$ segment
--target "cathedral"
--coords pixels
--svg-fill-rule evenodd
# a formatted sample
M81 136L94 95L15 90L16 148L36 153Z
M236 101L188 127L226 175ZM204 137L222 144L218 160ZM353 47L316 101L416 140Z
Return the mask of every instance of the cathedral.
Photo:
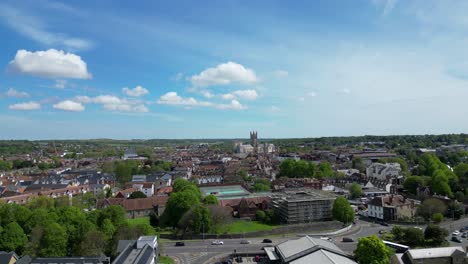
M273 153L277 150L276 149L274 144L267 143L259 144L258 141L258 133L257 131L254 131L250 132L250 144L243 144L243 142L236 142L234 145L234 152L239 153L244 153L251 154L249 153L258 154L264 154Z

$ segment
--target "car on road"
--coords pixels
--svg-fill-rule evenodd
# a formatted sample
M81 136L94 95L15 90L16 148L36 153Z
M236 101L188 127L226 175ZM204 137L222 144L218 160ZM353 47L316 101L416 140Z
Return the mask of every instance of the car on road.
M247 240L242 240L241 239L240 244L251 244L251 242Z
M452 237L452 239L451 240L458 243L462 243L462 239L461 239L457 237Z
M264 238L266 239L263 239L262 243L272 243L272 240L270 239Z
M464 227L463 227L458 231L462 233L466 230Z
M382 229L381 231L380 229L378 233L380 234L384 234L388 232L387 231Z
M380 225L385 226L391 226L389 224L385 222L381 222Z
M456 236L460 235L460 232L458 231L454 231L452 234L452 236Z
M354 242L354 239L353 239L349 237L343 237L342 240L342 242Z
M224 245L224 242L220 240L215 240L211 242L211 245Z
M466 232L464 233L463 233L461 237L463 238L467 238L468 236L467 232Z
M175 245L176 247L185 246L185 243L183 242L176 242Z
M323 236L321 237L320 238L320 239L332 242L334 240L332 238L324 236Z

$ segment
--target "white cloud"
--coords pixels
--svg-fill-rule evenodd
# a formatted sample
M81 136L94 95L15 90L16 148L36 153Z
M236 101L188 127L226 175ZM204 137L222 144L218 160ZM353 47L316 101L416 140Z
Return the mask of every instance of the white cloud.
M221 95L222 99L227 100L233 100L235 97L236 96L231 93L227 93L229 94L225 94Z
M234 62L229 62L220 64L213 68L209 68L201 72L200 74L192 76L191 79L192 84L199 87L217 85L225 85L233 83L252 84L258 81L258 78L253 70L246 68L242 65Z
M197 106L204 107L212 107L218 109L242 110L247 108L246 106L242 105L239 101L235 100L231 100L231 104L218 104L206 101L199 101L192 97L186 98L181 97L175 92L168 92L160 97L160 98L157 102L158 104L171 105L177 105L184 106L187 110Z
M0 19L3 19L7 25L20 34L44 45L49 47L52 46L64 47L70 50L82 50L91 48L93 45L92 41L80 38L72 37L62 33L56 33L50 32L45 29L47 27L42 20L32 15L6 5L0 5Z
M283 78L288 76L289 74L289 72L284 70L278 70L274 72L274 74L276 77Z
M188 98L184 98L180 96L175 92L168 92L160 97L160 98L157 102L158 104L173 105L193 106L197 106L201 105L203 106L207 106L211 103L207 102L200 102L195 99L192 97Z
M53 108L56 109L73 112L80 112L85 110L85 108L81 103L72 101L70 100L65 100L53 105Z
M232 93L240 98L248 100L255 100L258 96L256 90L237 90Z
M147 89L141 86L136 86L135 88L131 89L126 87L121 90L128 96L137 97L139 97L148 94L149 92Z
M309 97L313 97L317 96L316 92L309 92L305 95Z
M29 94L25 92L19 91L13 88L9 88L7 92L4 94L8 97L25 98L30 96Z
M46 51L31 52L26 50L18 50L14 59L15 60L10 61L9 65L12 70L19 73L48 78L64 78L85 79L89 79L93 76L87 71L87 65L81 58L81 57L72 53L66 53L60 50L50 49Z
M208 98L212 98L215 96L209 91L201 91L201 93L204 97Z
M221 98L225 100L232 100L236 98L239 98L249 100L255 100L258 96L258 92L257 94L256 90L237 90L230 93L224 94L221 95Z
M230 104L219 104L215 105L215 108L221 109L232 110L242 110L247 109L247 106L243 105L238 101L236 100L232 100Z
M108 111L129 112L148 112L149 110L145 105L145 104L140 101L136 100L130 100L111 95L100 95L95 97L81 96L77 96L74 100L81 103L93 103L102 105L103 109Z
M37 110L41 108L41 106L40 104L36 102L30 101L31 102L20 103L14 104L9 106L9 109L14 110Z
M63 89L65 88L67 84L67 80L56 80L56 82L54 86L54 87L59 89Z

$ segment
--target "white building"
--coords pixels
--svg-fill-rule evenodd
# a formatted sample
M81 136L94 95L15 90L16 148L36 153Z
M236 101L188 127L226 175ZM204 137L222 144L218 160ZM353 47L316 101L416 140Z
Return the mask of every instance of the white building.
M384 163L386 164L378 163L372 163L366 170L366 176L370 178L375 178L379 180L386 180L390 178L394 178L399 176L400 175L402 171L401 167L399 163Z

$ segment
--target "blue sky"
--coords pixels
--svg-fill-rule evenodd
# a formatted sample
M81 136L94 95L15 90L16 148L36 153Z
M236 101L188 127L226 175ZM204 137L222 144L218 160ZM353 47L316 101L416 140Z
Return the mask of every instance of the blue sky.
M247 137L250 130L259 130L259 137L314 137L327 136L454 133L467 132L468 64L468 21L464 13L468 8L468 1L437 0L275 1L35 1L7 1L0 2L0 64L3 69L0 79L0 139L145 138L218 138Z

